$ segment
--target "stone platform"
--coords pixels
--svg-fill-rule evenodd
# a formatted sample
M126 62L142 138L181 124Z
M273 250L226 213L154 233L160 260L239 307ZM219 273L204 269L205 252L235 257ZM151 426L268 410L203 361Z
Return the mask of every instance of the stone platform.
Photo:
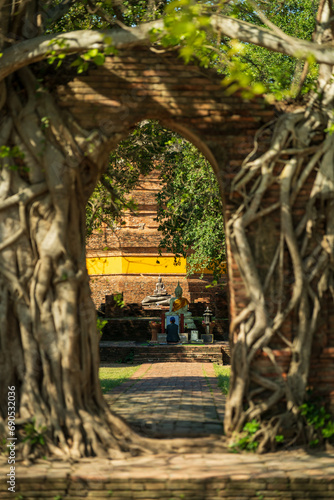
M204 453L169 455L164 454L115 460L99 459L82 459L75 463L41 460L33 465L16 464L16 488L14 493L7 491L6 476L9 466L2 458L0 464L0 498L8 500L79 500L84 498L91 499L132 500L220 500L303 500L307 499L320 500L334 499L334 454L327 452L309 453L302 450L263 455L247 454L237 455L229 453L210 454Z
M100 341L100 358L101 362L129 362L134 363L177 362L194 362L205 363L209 362L227 365L230 364L230 348L228 342L219 341L212 344L201 344L195 345L191 344L165 345L150 345L146 343Z
M195 453L159 454L113 460L93 458L81 459L77 461L40 460L34 464L15 463L15 493L8 491L8 475L10 471L6 456L0 456L0 499L13 500L78 500L82 499L143 500L301 500L309 499L318 500L334 499L334 451L313 452L301 449L271 454L257 455L252 453L236 454L225 451L218 453L205 453L202 441ZM218 409L216 418L222 422L223 414L220 410L223 406L223 401L219 401L219 394L214 385L212 364L208 364L199 372L199 364L180 364L175 368L172 363L164 363L165 374L157 363L149 370L143 364L131 379L138 379L138 383L130 380L110 391L107 400L114 410L122 414L124 410L120 399L114 395L128 394L127 410L123 414L130 420L136 413L146 419L145 412L151 408L149 418L157 417L155 421L163 423L164 417L163 404L168 409L170 420L184 422L183 429L194 445L196 438L190 434L195 430L188 424L195 423L197 436L200 427L214 436L214 443L220 439L219 421L214 429L210 427L213 413L202 414L200 410L209 411L208 402L211 397L210 407ZM181 379L188 378L189 385L184 391L186 399L182 400L183 388L173 386L172 376ZM176 428L168 430L170 437L181 437ZM210 390L206 388L205 378L209 382ZM197 413L198 421L192 421ZM130 391L133 384L137 390ZM145 379L149 384L145 389ZM210 425L205 429L206 422ZM198 422L203 422L202 428Z

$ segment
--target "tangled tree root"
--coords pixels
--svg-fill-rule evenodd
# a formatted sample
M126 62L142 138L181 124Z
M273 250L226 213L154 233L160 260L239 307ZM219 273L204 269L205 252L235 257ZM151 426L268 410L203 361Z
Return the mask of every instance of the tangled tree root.
M245 423L255 419L260 422L261 426L255 437L260 442L259 451L276 448L276 435L285 434L289 443L294 443L304 435L304 423L299 409L305 397L308 380L312 342L316 331L323 298L329 292L334 296L334 175L333 170L334 136L323 132L328 126L328 113L308 109L284 113L275 124L270 147L266 153L254 160L258 142L265 128L260 131L255 139L255 150L244 162L232 185L232 194L237 194L236 201L241 200L226 227L233 257L236 261L248 295L248 304L233 320L230 331L233 340L232 375L225 422L227 435L241 431ZM271 364L273 376L269 378L262 374L256 363L259 355L265 355ZM300 196L304 189L310 193L304 212L300 215ZM295 320L296 326L293 336L285 333L284 324L291 318ZM288 353L289 365L287 369L282 368L279 357L282 351ZM275 235L275 242L270 242L270 235ZM262 265L261 269L256 265L260 261Z

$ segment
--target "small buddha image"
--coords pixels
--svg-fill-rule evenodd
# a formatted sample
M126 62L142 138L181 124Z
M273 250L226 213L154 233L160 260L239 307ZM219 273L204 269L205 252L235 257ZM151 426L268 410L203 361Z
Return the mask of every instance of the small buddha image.
M145 306L165 306L170 304L171 295L170 297L170 295L165 288L164 284L162 283L162 279L159 275L158 281L156 284L156 289L154 290L153 295L145 297L142 301L142 305Z
M177 312L180 314L184 314L188 309L189 301L184 297L182 297L182 289L178 281L178 285L175 290L175 297L171 299L170 304L169 312Z
M195 330L196 326L192 318L192 313L188 310L189 302L186 298L182 297L182 289L178 281L178 284L175 290L175 297L170 298L170 304L168 316L171 314L181 315L182 313L184 316L184 324L186 328Z

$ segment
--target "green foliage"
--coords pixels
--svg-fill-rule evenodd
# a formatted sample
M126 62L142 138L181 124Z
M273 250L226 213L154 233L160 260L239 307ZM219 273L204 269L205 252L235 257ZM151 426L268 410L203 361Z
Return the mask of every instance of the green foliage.
M157 214L158 228L162 236L159 248L174 253L176 262L179 257L187 257L187 273L202 272L206 269L213 272L214 277L218 278L221 270L220 265L225 259L225 238L221 199L217 182L211 167L207 161L192 144L179 137L175 137L169 142L175 152L173 164L162 164L161 169L161 177L165 183L157 198L158 206Z
M238 56L244 65L244 71L254 80L262 82L266 85L268 91L273 92L278 99L289 94L290 87L299 78L302 66L298 59L251 44L241 43L243 47ZM287 34L305 40L311 40L315 27L315 23L318 1L310 0L286 0L282 2L278 0L259 4L262 11L270 21ZM247 21L259 26L265 26L254 11L252 7L243 1L235 3L234 15L240 19ZM310 59L310 69L303 88L303 93L308 92L314 86L318 73L318 65Z
M115 303L117 307L123 308L125 305L125 303L123 299L123 294L121 293L116 293L113 298Z
M227 395L229 390L230 378L231 367L229 366L223 366L215 364L214 363L214 368L218 381L218 385L224 395Z
M32 448L38 445L42 445L43 447L45 444L45 434L47 430L47 428L46 427L42 427L36 428L35 425L35 419L33 418L31 422L27 423L24 427L24 437L22 441L24 442L28 442L31 446Z
M311 447L316 446L326 440L333 441L334 433L334 422L332 418L332 415L327 412L324 406L322 406L316 402L309 401L300 406L301 414L305 419L311 431L311 438L309 443Z
M99 375L101 387L104 394L106 393L115 387L121 384L130 378L138 369L140 365L130 366L124 367L101 367L99 370Z
M17 146L10 147L4 145L0 147L0 158L19 158L23 159L24 157L24 153L21 152L19 147Z
M77 70L78 74L82 73L88 69L89 65L89 63L94 63L97 65L103 65L105 61L105 54L97 49L92 49L76 58L74 62L72 62L71 66L77 67Z
M49 26L48 32L65 32L83 29L102 29L107 29L113 26L119 21L127 26L135 26L142 22L145 22L160 18L163 14L165 6L169 0L127 0L112 2L107 0L99 2L95 2L94 9L88 5L88 0L83 0L80 2L75 2L71 7L66 14Z
M94 65L100 66L104 64L105 60L105 56L112 54L117 54L118 52L116 48L112 44L112 39L109 37L104 37L104 41L109 44L102 52L96 48L90 50L82 54L75 59L70 65L77 68L77 73L79 74L84 72L88 70L90 62L96 64Z
M215 1L175 0L167 4L165 10L166 14L164 18L164 32L152 30L152 39L157 40L164 46L179 46L181 55L186 63L196 60L205 67L212 67L224 75L223 85L227 88L230 94L240 90L244 98L251 98L255 95L267 91L274 93L276 98L281 98L290 94L290 86L297 86L302 70L301 62L296 58L277 53L252 44L229 39L220 35L219 31L215 32L210 25L210 16L214 13L222 13L244 20L261 27L265 26L255 11L252 5L242 0L233 2ZM315 25L315 19L318 1L310 0L288 0L284 2L274 0L270 2L261 2L260 6L263 13L282 30L287 34L307 40L311 40ZM318 66L315 62L310 60L310 66L308 74L303 86L304 93L313 88L318 74Z
M20 160L23 160L25 156L23 152L22 153L18 146L9 147L11 146L2 145L0 148L0 160L2 159L3 167L13 171L18 171L25 172L29 171L29 168L24 166L23 162Z
M257 432L260 428L260 424L254 419L250 422L246 423L243 428L242 432L238 441L230 445L231 451L242 451L242 450L255 452L258 447L259 442L255 440L255 436Z
M329 127L324 130L324 132L329 133L327 134L332 135L334 132L334 123L331 123Z
M108 322L107 320L104 320L100 318L97 318L97 330L101 337L103 333L102 331L104 327Z
M50 121L49 117L45 116L41 118L42 129L45 129L49 127L50 125Z
M69 9L67 13L48 27L47 33L53 33L66 32L78 30L89 29L102 29L103 25L102 20L96 16L89 14L85 6L85 2L75 2L75 4Z

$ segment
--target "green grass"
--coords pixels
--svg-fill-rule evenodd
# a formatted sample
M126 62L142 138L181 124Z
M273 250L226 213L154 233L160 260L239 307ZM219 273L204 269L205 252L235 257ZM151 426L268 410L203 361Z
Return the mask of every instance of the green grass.
M214 363L214 368L216 375L218 379L218 385L220 388L223 394L226 395L228 394L230 378L230 373L231 369L230 366L223 366L215 364Z
M133 375L140 365L132 366L118 367L101 367L99 370L99 375L102 391L104 394L115 387L121 384L127 380Z

